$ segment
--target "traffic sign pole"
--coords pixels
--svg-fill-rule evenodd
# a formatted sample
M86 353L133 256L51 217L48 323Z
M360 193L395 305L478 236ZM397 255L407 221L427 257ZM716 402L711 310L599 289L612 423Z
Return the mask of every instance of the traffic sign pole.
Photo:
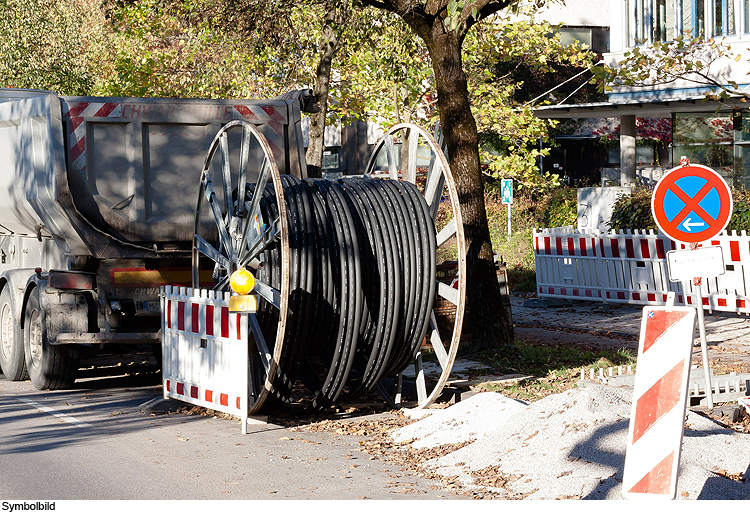
M509 239L511 236L511 208L513 200L513 179L501 179L501 203L507 205L507 235Z

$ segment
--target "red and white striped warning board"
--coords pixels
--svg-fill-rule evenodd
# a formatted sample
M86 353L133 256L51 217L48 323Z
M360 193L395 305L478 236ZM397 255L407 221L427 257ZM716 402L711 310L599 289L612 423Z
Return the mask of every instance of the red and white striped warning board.
M696 321L696 310L691 307L670 307L645 307L643 311L627 449L623 477L623 493L627 498L644 497L658 497L674 499L676 494L677 474L680 456L688 391L689 372Z

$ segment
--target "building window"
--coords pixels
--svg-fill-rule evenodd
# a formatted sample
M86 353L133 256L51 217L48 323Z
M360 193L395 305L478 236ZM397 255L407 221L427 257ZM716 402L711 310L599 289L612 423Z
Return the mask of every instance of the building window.
M713 35L716 36L732 35L736 33L736 29L734 7L734 0L712 0L713 6Z
M705 35L705 6L703 0L682 0L682 23L683 31L688 33L695 38Z
M675 36L674 32L675 28L675 2L672 0L653 0L652 16L653 20L652 26L653 28L653 40L659 42L667 42L673 40Z
M675 114L673 120L673 159L678 160L683 156L688 157L692 164L700 164L710 167L729 180L734 180L734 141L733 120L731 114L701 113L692 113L688 114Z

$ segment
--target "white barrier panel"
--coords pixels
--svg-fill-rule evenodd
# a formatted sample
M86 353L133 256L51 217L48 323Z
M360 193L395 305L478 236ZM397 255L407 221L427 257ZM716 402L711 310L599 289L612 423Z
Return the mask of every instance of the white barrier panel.
M627 498L650 497L675 498L687 400L690 364L696 321L696 312L695 308L667 307L645 307L643 311L627 447L623 473L623 493Z
M162 290L162 363L164 397L183 401L240 417L242 421L242 432L246 433L249 406L252 390L249 373L247 314L229 313L229 294L207 290L195 290L191 288L166 286Z
M652 231L618 232L581 232L568 228L533 230L538 296L569 299L648 305L664 305L670 292L675 292L675 302L679 304L692 303L695 292L691 283L684 284L669 282L666 253L672 250L688 248ZM705 309L750 314L750 275L750 239L743 230L741 234L725 232L698 246L718 246L722 248L726 271L722 276L703 280L703 305Z

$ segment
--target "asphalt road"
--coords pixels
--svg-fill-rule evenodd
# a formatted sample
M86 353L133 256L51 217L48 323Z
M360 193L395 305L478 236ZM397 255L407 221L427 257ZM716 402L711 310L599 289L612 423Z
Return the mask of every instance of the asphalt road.
M220 499L426 499L457 498L447 492L433 489L434 483L373 458L359 448L358 437L298 431L271 423L251 425L247 435L241 434L239 421L202 415L144 413L138 406L161 396L160 376L149 375L88 379L77 382L73 390L39 392L28 382L10 382L0 373L0 501L25 500L53 501L58 500L184 499L195 500Z

